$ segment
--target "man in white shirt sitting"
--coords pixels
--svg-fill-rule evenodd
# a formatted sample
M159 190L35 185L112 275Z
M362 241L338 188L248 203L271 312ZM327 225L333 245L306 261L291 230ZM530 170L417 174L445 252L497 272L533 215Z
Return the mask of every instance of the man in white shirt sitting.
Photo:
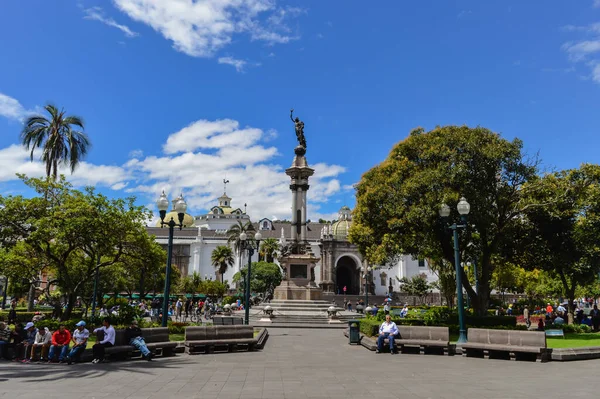
M393 356L394 352L394 339L399 333L398 329L395 323L391 321L391 317L388 313L385 317L385 320L380 327L379 332L379 336L377 342L377 348L376 353L381 353L383 349L384 341L387 338L389 341L390 348L390 352Z
M102 327L94 329L93 332L94 333L101 331L104 333L103 339L97 343L92 347L94 360L93 359L92 363L99 363L104 361L105 353L105 347L114 346L116 333L114 327L110 325L110 318L104 318Z
M74 360L78 360L85 349L89 338L89 331L85 328L86 324L85 321L81 320L76 324L76 328L72 335L72 340L73 346L67 357L67 362L70 366Z

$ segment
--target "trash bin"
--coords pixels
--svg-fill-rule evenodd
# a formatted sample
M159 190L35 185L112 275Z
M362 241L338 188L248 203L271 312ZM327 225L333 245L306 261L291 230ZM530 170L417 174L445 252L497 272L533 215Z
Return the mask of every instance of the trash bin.
M349 329L349 344L360 344L360 321L358 320L350 320L348 321Z

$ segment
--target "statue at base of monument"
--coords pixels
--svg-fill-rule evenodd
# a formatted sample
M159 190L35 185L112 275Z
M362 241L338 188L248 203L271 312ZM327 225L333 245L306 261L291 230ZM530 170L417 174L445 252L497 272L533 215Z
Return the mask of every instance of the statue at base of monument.
M293 115L294 109L291 109L290 118L295 125L295 130L297 138L299 145L305 148L306 150L306 140L304 134L304 122L303 122L297 117L294 119Z

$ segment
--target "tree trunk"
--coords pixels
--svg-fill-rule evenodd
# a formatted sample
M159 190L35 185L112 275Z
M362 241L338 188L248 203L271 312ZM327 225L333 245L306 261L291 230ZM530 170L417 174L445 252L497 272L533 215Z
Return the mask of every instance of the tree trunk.
M145 270L146 269L142 268L140 278L140 285L139 289L140 301L145 300L145 294L144 290L145 280Z
M574 306L575 298L575 285L574 283L572 289L567 292L567 296L569 300L568 307L567 305L568 317L568 324L574 324L575 316L574 311L575 313L575 304Z
M67 302L67 306L65 311L62 315L61 317L61 321L69 320L71 317L72 311L74 307L77 298L76 294L72 293L68 295Z
M30 283L30 284L28 296L28 301L27 310L28 312L32 312L34 310L35 290L35 283L31 282Z

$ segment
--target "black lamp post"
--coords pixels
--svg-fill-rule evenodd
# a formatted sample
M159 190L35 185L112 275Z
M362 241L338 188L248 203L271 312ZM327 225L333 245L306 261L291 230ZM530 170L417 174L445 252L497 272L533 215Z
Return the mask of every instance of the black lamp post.
M369 302L368 301L369 287L369 277L373 269L370 266L365 269L363 269L365 272L363 278L364 276L365 282L365 308L367 307Z
M246 250L248 253L248 267L246 275L245 300L246 305L245 310L245 324L249 326L250 293L251 267L251 259L254 251L259 249L262 236L260 232L256 232L253 239L248 239L246 232L242 232L239 237L242 250Z
M462 285L462 275L461 271L459 243L458 230L466 227L466 218L470 210L470 205L463 196L457 206L458 213L460 214L462 224L453 223L448 227L453 231L454 251L457 293L457 302L459 321L459 334L458 343L463 343L467 342L467 338L465 324ZM439 210L439 214L445 221L449 217L451 211L449 206L445 204L442 204Z
M159 210L161 221L161 228L166 225L169 227L168 246L168 255L166 268L165 285L163 302L162 321L162 327L167 327L168 311L170 295L170 281L174 228L179 227L180 231L183 227L183 221L185 213L187 209L187 205L181 193L180 197L175 201L174 210L177 214L179 223L176 223L173 218L166 222L164 221L169 204L169 202L164 191L163 191L157 202L157 206Z
M6 275L4 278L4 287L2 299L1 309L5 309L6 307L7 294L8 284L8 278Z

